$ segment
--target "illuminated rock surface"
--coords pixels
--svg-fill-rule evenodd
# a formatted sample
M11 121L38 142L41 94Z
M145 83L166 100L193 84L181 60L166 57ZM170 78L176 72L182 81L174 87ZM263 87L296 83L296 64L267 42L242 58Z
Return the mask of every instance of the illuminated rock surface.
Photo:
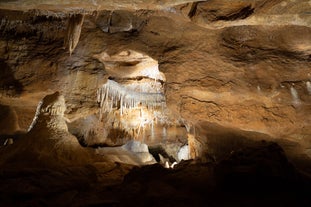
M0 128L1 200L4 206L121 206L131 205L140 206L152 205L183 206L207 204L206 206L276 206L310 206L310 198L305 196L311 170L311 14L311 2L307 0L231 0L189 1L185 0L161 1L98 0L86 1L17 0L0 2ZM146 144L149 149L139 158L123 145L134 140ZM172 169L164 169L165 162L172 164L188 157L197 160L182 162ZM241 185L255 193L247 194L241 189L230 195L241 180ZM163 165L147 166L132 171L133 166L151 164L155 160ZM252 186L243 183L243 177L249 180Z
M72 163L80 164L89 162L90 158L90 153L85 149L81 147L77 139L71 134L68 131L67 125L64 117L64 113L66 109L64 97L57 92L53 94L45 96L38 105L34 119L27 133L19 138L13 145L7 146L1 156L4 163L4 165L11 165L17 164L22 166L25 165L29 167L50 166L72 165Z

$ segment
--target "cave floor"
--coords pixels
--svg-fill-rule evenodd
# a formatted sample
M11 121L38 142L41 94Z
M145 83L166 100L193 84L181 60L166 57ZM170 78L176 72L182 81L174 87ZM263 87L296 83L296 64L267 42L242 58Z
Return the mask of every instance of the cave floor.
M46 168L37 168L33 167L8 165L0 170L0 206L77 206L82 207L93 206L197 206L310 206L311 200L309 196L311 183L311 178L306 171L310 169L310 160L303 159L295 160L299 168L295 167L288 161L283 162L283 155L278 153L279 148L272 144L265 144L264 148L253 149L250 155L247 149L219 163L194 161L183 161L174 169L165 169L160 164L148 165L139 167L127 164L107 162L96 162L85 165L77 165Z

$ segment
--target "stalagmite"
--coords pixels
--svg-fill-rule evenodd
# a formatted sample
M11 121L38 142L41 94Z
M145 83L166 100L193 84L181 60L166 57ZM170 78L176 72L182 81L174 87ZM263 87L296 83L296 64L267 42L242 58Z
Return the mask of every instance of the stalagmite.
M75 14L69 17L67 28L67 35L65 38L64 44L65 48L68 48L69 50L70 56L77 45L79 41L80 36L83 23L84 19L84 15L82 14Z
M36 109L36 112L32 122L29 127L27 131L30 131L37 122L39 114L40 114L40 110L43 103L43 101L41 100L38 105Z
M173 162L170 167L172 170L175 166L175 165L179 164L177 162Z
M179 149L179 150L177 154L178 158L178 160L179 162L183 160L189 160L190 158L190 154L189 145L187 144L183 146Z
M9 139L6 139L3 145L5 146L10 145L12 145L14 142L12 138L7 138Z

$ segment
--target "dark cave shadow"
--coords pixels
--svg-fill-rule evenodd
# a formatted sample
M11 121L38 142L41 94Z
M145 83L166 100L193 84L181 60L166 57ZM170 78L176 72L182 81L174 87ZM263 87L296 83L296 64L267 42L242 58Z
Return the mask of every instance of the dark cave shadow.
M23 86L19 81L15 79L14 74L14 73L11 68L5 61L4 59L0 59L0 66L1 70L0 77L0 90L2 90L9 94L10 95L20 95L23 91Z

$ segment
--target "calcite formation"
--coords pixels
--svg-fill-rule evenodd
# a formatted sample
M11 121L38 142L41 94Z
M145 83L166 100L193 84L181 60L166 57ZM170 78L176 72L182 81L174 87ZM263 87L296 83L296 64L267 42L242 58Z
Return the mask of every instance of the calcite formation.
M311 0L305 0L69 0L1 0L0 5L0 192L1 206L237 206L310 206L311 160Z
M89 152L81 147L76 137L69 133L64 115L66 109L64 97L58 92L45 96L40 102L37 107L36 113L32 123L27 133L25 134L12 145L4 151L2 155L4 164L9 164L15 159L17 163L30 166L44 166L46 165L51 167L56 166L60 166L64 164L85 163L91 158Z
M107 83L102 86L97 93L98 95L97 100L103 110L111 111L114 105L120 102L120 113L122 116L123 110L137 108L141 103L141 105L151 109L158 107L165 107L165 99L164 94L160 93L154 93L138 92L131 90L127 89L116 82L108 79Z
M68 48L70 55L72 54L78 43L80 38L82 26L83 25L84 15L82 14L75 14L69 17L67 28L67 36L65 37L64 44L65 47Z
M26 131L31 122L37 104L42 97L54 91L59 91L65 96L67 108L63 115L70 120L70 129L80 136L88 137L89 143L95 144L107 144L107 136L110 145L121 145L130 139L145 140L149 144L164 143L168 146L173 141L179 148L189 142L191 158L214 151L208 148L206 131L193 129L208 127L213 123L223 127L265 134L272 139L294 140L301 148L301 153L309 156L310 136L310 67L310 1L275 0L271 1L256 0L234 1L215 0L207 1L109 1L80 1L54 2L46 0L36 4L32 0L26 1L3 1L0 5L1 10L0 65L4 73L0 73L1 105L8 106L16 113L15 126L0 131L6 136L21 131ZM152 125L154 116L149 117L148 109L164 103L166 107L164 114L156 111L156 117L163 122L158 126ZM99 123L82 127L86 120L95 120ZM174 153L176 158L179 149L169 147ZM124 112L131 108L136 108L132 114ZM64 38L70 55L63 47ZM57 109L50 108L49 113L57 113ZM139 107L143 110L135 110Z

